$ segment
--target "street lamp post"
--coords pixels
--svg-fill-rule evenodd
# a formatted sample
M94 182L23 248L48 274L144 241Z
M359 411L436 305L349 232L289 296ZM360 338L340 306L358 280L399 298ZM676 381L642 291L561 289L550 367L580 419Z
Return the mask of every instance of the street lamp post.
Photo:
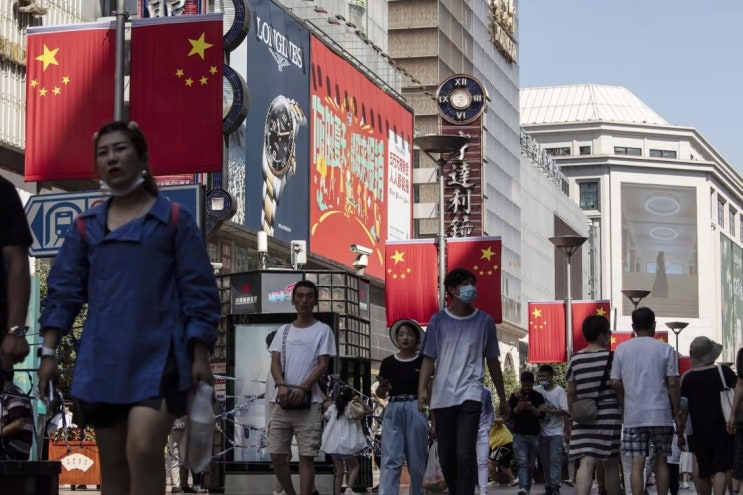
M566 313L566 340L567 358L569 360L573 352L572 309L571 290L571 259L573 255L588 238L576 235L562 235L549 238L549 241L557 248L564 252L567 258L567 282Z
M621 290L622 294L626 296L630 300L633 305L635 310L637 309L641 300L648 296L652 292L649 290L644 290L624 289L626 290Z
M688 326L688 322L674 321L670 322L665 322L666 326L672 330L675 335L675 349L678 356L679 351L678 349L679 345L678 342L679 334Z
M438 277L439 283L439 303L442 310L445 306L445 290L444 286L445 270L445 256L446 238L444 216L444 168L447 162L457 154L470 141L467 137L455 135L425 135L414 138L414 143L433 160L438 164L437 175L439 186L439 205L438 210L439 224L438 235L439 257Z

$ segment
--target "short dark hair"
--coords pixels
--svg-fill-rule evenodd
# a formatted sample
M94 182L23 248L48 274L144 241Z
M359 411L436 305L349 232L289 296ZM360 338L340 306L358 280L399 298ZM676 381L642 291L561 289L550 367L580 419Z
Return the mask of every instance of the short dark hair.
M299 280L294 286L292 290L292 301L296 294L296 292L299 287L307 287L312 289L314 293L315 299L319 299L319 291L317 285L311 281L307 280Z
M463 283L471 281L472 283L476 283L476 278L474 274L470 271L464 268L457 268L450 271L446 276L444 281L444 285L447 292L450 288L454 288L459 285Z
M266 345L268 347L270 347L275 336L277 332L275 329L274 331L272 331L268 334L267 335L265 339Z
M143 160L148 160L148 145L145 137L139 126L132 122L116 121L112 121L102 126L94 135L94 164L97 159L97 150L100 139L104 136L116 132L120 132L127 136L135 150L138 157ZM155 195L159 194L157 184L149 170L149 166L145 169L147 173L143 176L145 180L143 186L150 194Z
M606 317L599 315L590 315L584 319L582 326L582 332L587 342L595 342L598 340L599 336L610 331L610 322Z
M538 369L539 373L547 373L551 376L554 376L554 367L548 364L542 364Z
M400 329L404 327L409 328L407 329L412 330L416 338L416 345L417 345L421 344L420 339L421 336L418 329L412 323L408 322L402 322L395 330L395 337L398 337Z
M534 375L531 371L526 371L521 373L520 377L520 381L522 382L529 383L534 383L535 381Z
M642 307L633 311L632 316L632 325L634 329L645 330L651 330L655 321L655 314L651 308L647 307Z

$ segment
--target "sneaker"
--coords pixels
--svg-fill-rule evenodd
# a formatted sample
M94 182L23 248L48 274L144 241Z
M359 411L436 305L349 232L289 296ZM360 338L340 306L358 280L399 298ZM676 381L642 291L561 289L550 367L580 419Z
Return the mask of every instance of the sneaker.
M185 486L187 487L182 487L182 491L185 493L197 493L197 491L193 488L189 486Z
M574 480L570 479L564 481L565 484L571 487L574 487L575 485L575 484Z
M508 487L512 487L518 484L519 481L518 478L514 478L513 480L508 483Z
M687 482L683 482L680 486L680 488L684 489L688 489L690 488Z
M487 495L487 488L483 489L484 488L480 488L479 491L479 495Z
M172 493L183 493L183 489L179 487L172 487L171 492Z
M344 495L360 495L360 494L352 490L353 489L349 487L345 489Z
M282 490L283 491L279 492L273 491L273 495L286 495L286 492Z
M529 495L528 491L527 490L522 488L518 490L517 495Z
M494 481L490 481L487 486L490 487L497 487L501 485L499 483Z

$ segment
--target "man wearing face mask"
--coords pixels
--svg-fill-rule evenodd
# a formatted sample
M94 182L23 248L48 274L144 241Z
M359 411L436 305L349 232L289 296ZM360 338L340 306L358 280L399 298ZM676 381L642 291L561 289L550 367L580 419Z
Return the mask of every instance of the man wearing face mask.
M496 328L492 317L472 305L476 296L475 277L471 272L463 268L457 268L448 273L444 281L445 289L450 299L450 305L432 316L420 352L423 356L418 386L418 403L422 411L429 402L429 383L436 364L436 376L434 380L430 400L430 406L435 420L440 464L450 495L473 495L477 482L476 457L476 444L480 414L482 407L482 385L484 378L483 360L486 362L499 398L501 415L506 418L511 412L506 400L502 374L499 361L499 349Z
M568 414L567 394L562 387L554 383L554 368L550 365L544 364L539 367L538 374L539 385L533 389L544 396L545 403L540 409L545 415L540 424L539 453L545 481L545 490L547 495L559 495L560 491L564 429L564 422Z

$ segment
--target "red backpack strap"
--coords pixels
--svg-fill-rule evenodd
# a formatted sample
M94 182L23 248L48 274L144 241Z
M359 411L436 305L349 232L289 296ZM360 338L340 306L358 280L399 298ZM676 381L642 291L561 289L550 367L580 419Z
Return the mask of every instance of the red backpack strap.
M180 204L176 202L171 203L170 218L170 231L173 238L177 232Z
M86 226L85 221L82 217L78 216L77 218L76 216L76 221L77 229L81 238L83 243L87 243L86 236Z

